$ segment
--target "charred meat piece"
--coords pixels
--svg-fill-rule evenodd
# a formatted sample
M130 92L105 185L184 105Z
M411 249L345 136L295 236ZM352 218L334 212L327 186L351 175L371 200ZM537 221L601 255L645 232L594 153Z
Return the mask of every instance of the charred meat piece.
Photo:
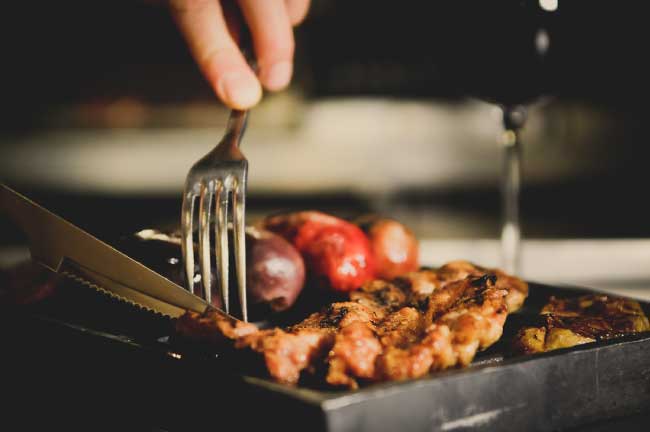
M288 384L296 384L303 370L309 368L315 360L322 357L332 345L334 336L331 332L315 329L307 329L299 330L289 333L281 329L277 328L249 334L236 340L235 347L242 349L246 348L263 355L266 368L270 376L277 382Z
M405 307L388 315L380 323L377 327L377 334L382 346L393 346L400 347L409 346L419 340L424 331L425 325L424 315L418 309L411 307Z
M437 296L433 293L426 316L431 316L434 324L448 326L451 332L453 348L456 355L458 364L464 366L470 363L478 349L485 349L498 340L501 336L508 311L506 298L508 291L499 288L496 283L497 278L493 275L476 278L469 277L460 282L455 282L438 293L443 295ZM453 304L442 311L437 303L439 297L443 305L450 303ZM450 296L443 296L445 290L450 292Z
M319 329L334 332L349 325L357 322L373 324L377 320L377 316L372 309L362 304L354 302L336 302L326 307L320 312L314 313L298 324L289 327L289 331L297 331L305 329Z
M350 299L351 301L367 307L373 311L378 319L383 319L388 313L405 305L409 302L409 296L395 283L382 280L374 280L364 284L360 289L350 293Z
M440 288L447 281L443 281L437 271L424 269L419 271L407 273L396 278L392 281L396 284L408 295L411 302L416 302L421 301L433 293L435 289ZM451 279L455 281L459 279Z
M475 265L467 261L458 260L447 263L438 270L439 277L444 281L448 281L459 280L469 276L481 276L487 273L497 276L497 287L507 291L506 301L509 313L514 312L521 308L525 299L528 295L528 284L519 278L508 274L499 269L490 269Z
M269 375L279 382L294 384L298 381L301 371L307 368L316 369L312 362L316 359L321 359L329 353L329 365L332 372L328 373L327 382L336 385L345 385L353 387L357 384L352 378L345 378L347 370L351 369L352 373L364 376L368 374L369 351L358 350L351 353L349 343L360 349L364 342L360 339L354 344L353 340L365 330L358 330L360 325L373 335L376 316L372 309L356 302L337 302L330 305L319 312L312 314L299 323L289 327L286 331L278 330L249 337L248 340L255 340L255 344L249 346L264 355ZM246 347L248 344L237 341L237 348ZM301 351L300 344L307 344ZM309 360L306 364L303 359Z
M383 350L371 325L361 322L355 322L343 328L336 335L334 344L328 356L329 369L325 380L330 384L337 386L345 386L352 389L358 388L357 379L374 379L376 374L375 363L378 356Z
M284 329L250 331L222 318L204 323L212 323L215 332L224 333L222 339L234 340L234 346L262 357L268 373L274 380L289 384L296 384L304 372L326 371L325 380L329 385L357 388L359 383L416 378L433 371L469 364L478 350L486 349L501 336L508 309L508 296L512 288L507 282L501 283L494 271L481 273L476 266L462 261L462 264L446 266L438 270L425 270L410 273L392 281L376 280L365 283L360 289L349 294L349 301L335 302L312 314L302 321ZM185 330L195 328L184 322ZM186 319L190 320L198 318L190 314ZM204 331L203 327L195 326L200 332ZM238 337L237 331L246 333Z
M401 380L417 378L425 375L433 369L445 369L456 364L456 355L453 349L451 332L448 326L431 325L426 331L422 339L408 347L387 346L383 354L378 360L378 375L381 380Z
M401 333L411 337L390 340L383 354L378 360L378 373L382 380L398 380L416 378L426 374L433 370L442 370L456 365L465 366L470 363L478 350L486 348L500 338L507 313L506 298L507 292L496 287L496 277L492 275L486 275L477 278L469 276L462 280L452 282L435 291L429 298L426 310L422 312L420 321L405 327Z
M542 324L537 327L527 327L520 330L514 339L514 350L519 353L535 353L570 347L581 344L619 337L644 331L650 330L650 324L639 303L633 300L620 298L599 294L593 294L570 299L560 299L552 297L547 305L543 307L541 314Z
M228 316L214 309L209 309L201 314L196 312L188 311L176 320L176 334L187 339L208 342L219 344L229 340L233 341L244 336L255 333L259 331L258 327L253 324L244 322Z
M395 303L383 302L385 317L372 325L364 324L362 329L348 330L346 326L337 336L334 348L330 353L330 370L327 383L357 388L359 379L372 381L395 380L421 377L433 370L442 370L456 365L465 366L470 363L478 350L486 348L500 338L507 314L506 291L497 287L497 276L486 274L479 277L469 276L461 280L451 282L435 290L424 303L418 303L416 307L406 306L392 311L403 299L413 295L413 291L404 292L404 297L394 296ZM368 356L375 359L374 375L369 375L369 369L359 367L361 353L372 351ZM353 349L354 345L350 340L356 337L359 344L358 349ZM385 285L381 288L392 292L393 285ZM383 303L375 301L373 305L376 309ZM370 301L366 295L357 300ZM375 292L366 285L366 290L371 293Z
M489 272L497 277L496 283L496 287L507 291L506 298L506 303L508 308L508 312L511 313L515 312L521 308L528 295L528 284L520 278L510 275L499 269L490 269Z
M388 315L376 325L360 322L356 322L343 328L337 333L335 343L328 357L329 368L326 380L330 385L343 386L353 389L358 388L358 380L375 381L392 378L381 371L384 356L384 350L396 347L407 347L413 345L423 336L423 315L419 310L409 307L404 307ZM427 367L423 373L429 371Z
M432 370L440 370L456 365L464 366L470 363L477 351L488 347L500 337L507 314L507 308L505 300L506 291L496 288L494 276L475 278L470 276L462 280L450 283L433 293L429 298L427 308L423 315L423 321L428 326L422 337L409 346L401 347L397 344L390 346L381 360L381 371L384 379L395 380L418 377Z

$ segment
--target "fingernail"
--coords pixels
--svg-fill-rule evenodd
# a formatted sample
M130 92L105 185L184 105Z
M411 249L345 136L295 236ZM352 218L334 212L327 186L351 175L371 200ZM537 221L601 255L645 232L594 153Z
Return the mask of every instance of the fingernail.
M250 77L240 73L233 73L224 75L218 84L218 91L221 97L225 99L227 103L237 108L247 108L256 104L261 97L261 89L259 83Z
M280 90L286 87L290 81L292 73L292 62L279 62L274 64L263 73L262 80L266 88L273 91Z

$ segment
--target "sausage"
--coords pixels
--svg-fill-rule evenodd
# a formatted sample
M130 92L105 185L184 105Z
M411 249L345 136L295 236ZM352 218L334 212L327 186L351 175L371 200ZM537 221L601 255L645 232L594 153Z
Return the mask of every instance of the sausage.
M247 259L247 291L252 304L266 304L274 311L282 311L293 305L303 288L305 281L305 266L302 258L294 246L280 236L269 231L248 227L246 231Z
M396 220L372 215L368 215L354 221L368 236L375 261L377 276L384 279L392 279L398 276L419 269L419 246L416 238L410 229Z
M347 292L358 288L364 283L374 277L374 262L368 238L359 227L345 220L323 213L315 211L303 211L270 217L262 221L261 226L282 235L295 246L304 258L309 279L327 287L336 292Z
M246 227L247 258L247 299L251 306L269 306L257 309L264 310L280 311L290 307L295 301L303 287L305 279L305 268L303 260L298 251L290 243L274 233L257 228ZM122 240L120 247L124 252L181 286L185 286L186 282L182 260L181 237L178 231L169 233L151 229L143 230L128 238ZM213 269L211 276L211 284L213 288L212 303L215 307L222 308L216 277L217 272ZM231 291L236 292L236 275L230 274ZM201 291L201 281L198 276L193 282L195 291ZM200 275L198 259L195 259L195 274ZM234 263L234 255L229 262ZM230 270L234 273L234 264ZM212 262L216 261L213 255ZM199 244L195 241L195 247Z

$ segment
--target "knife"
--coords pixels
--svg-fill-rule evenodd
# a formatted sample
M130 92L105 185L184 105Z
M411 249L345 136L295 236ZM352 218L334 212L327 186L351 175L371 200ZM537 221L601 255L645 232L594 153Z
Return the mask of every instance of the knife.
M209 306L206 302L183 288L60 217L42 207L3 184L0 184L0 210L9 216L27 234L32 259L52 270L76 278L86 286L106 292L123 300L154 311L173 318L179 317L187 310L202 312Z

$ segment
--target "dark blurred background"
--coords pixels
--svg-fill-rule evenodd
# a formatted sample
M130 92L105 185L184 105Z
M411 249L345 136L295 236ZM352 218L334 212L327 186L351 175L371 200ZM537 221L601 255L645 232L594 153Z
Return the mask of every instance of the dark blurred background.
M530 116L524 130L523 234L530 238L650 238L646 130L648 63L646 58L649 29L644 15L630 2L582 0L402 2L314 0L307 21L296 30L297 49L295 78L289 91L267 96L253 112L243 147L251 165L248 207L250 221L270 212L295 208L318 208L345 216L374 210L404 220L423 239L497 239L500 221L499 176L502 162L498 139L502 127L500 104L527 104ZM135 1L87 2L66 0L55 2L14 2L3 7L3 109L0 136L0 178L106 240L148 226L173 223L178 219L181 186L190 165L219 141L228 113L201 77L164 6L155 2ZM3 246L19 244L21 236L5 222L0 230Z

